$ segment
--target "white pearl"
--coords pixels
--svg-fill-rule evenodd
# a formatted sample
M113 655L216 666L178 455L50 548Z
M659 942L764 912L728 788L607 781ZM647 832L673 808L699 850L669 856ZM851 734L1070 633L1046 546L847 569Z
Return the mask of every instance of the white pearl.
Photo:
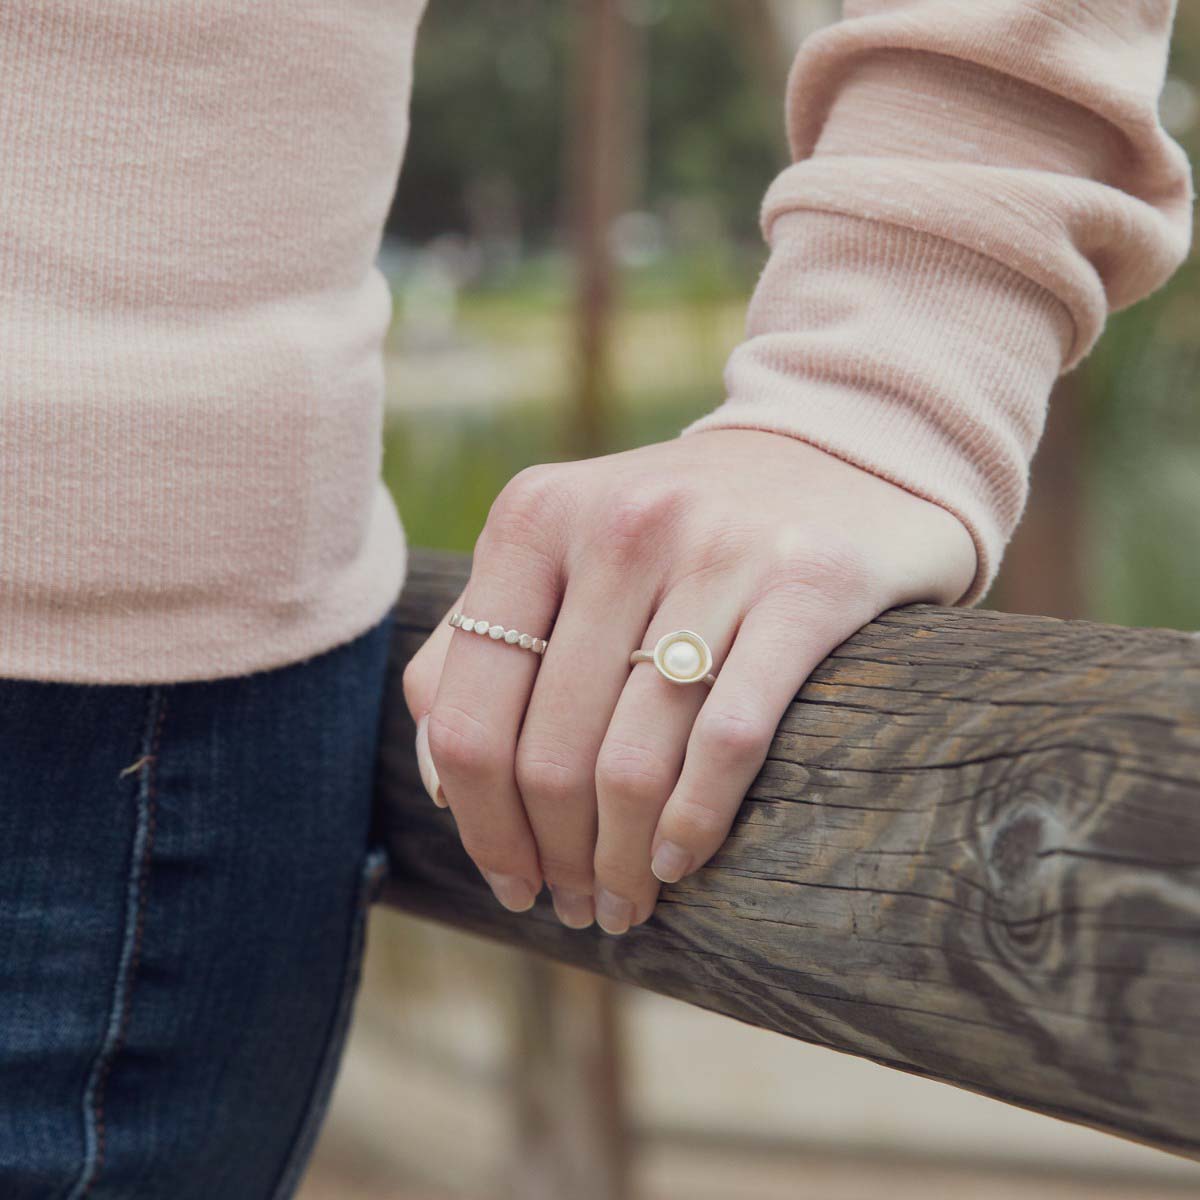
M478 634L483 635L487 635L489 631L489 627L486 621L481 619L477 619L474 631Z
M470 618L463 618L460 624L460 628L465 631L469 632L473 631L475 623L474 619Z
M531 635L523 634L518 639L520 647L528 649L532 647L534 640Z
M512 645L517 643L520 636L519 631L510 628L504 635L504 641L508 644Z
M666 668L674 677L686 679L698 673L701 663L701 657L699 649L689 641L681 639L668 645L662 658Z
M504 636L505 630L503 626L499 624L493 624L488 631L491 638L497 640Z

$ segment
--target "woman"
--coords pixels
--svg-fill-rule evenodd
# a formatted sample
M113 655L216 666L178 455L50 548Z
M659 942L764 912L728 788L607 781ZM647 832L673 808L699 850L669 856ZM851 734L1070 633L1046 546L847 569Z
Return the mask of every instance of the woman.
M0 828L0 1195L24 1197L285 1197L293 1190L327 1099L353 993L364 909L381 866L367 848L371 779L390 612L405 573L402 530L380 479L381 356L390 298L373 262L404 148L411 57L421 0L159 1L8 0L0 11L0 288ZM792 74L788 107L795 162L771 187L763 216L773 250L728 374L728 401L666 444L521 473L493 506L464 595L404 675L425 778L502 904L519 912L548 884L562 921L620 934L650 916L659 886L698 868L719 847L788 700L827 651L886 607L914 600L972 604L985 592L1018 517L1052 379L1087 353L1109 312L1164 281L1188 248L1191 192L1186 162L1155 118L1172 14L1169 0L856 0L841 23L807 42Z

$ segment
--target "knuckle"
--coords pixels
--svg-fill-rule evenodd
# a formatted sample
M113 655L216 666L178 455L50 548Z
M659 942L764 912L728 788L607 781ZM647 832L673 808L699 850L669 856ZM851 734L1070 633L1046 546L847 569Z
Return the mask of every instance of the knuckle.
M694 734L704 745L706 752L711 753L722 762L742 764L761 761L769 748L775 731L768 723L758 718L735 712L718 710L710 713L702 712L695 723Z
M647 489L623 496L608 507L600 523L598 538L601 550L612 560L619 562L641 559L648 555L667 533L676 526L683 508L684 497L679 490L664 487L651 490Z
M619 896L634 900L639 910L644 911L644 905L638 902L643 893L658 885L646 867L641 868L627 856L606 853L597 855L594 867L595 880L600 885Z
M440 772L465 777L487 777L495 774L502 768L503 756L484 726L479 720L458 706L447 704L435 705L430 714L427 730L430 754Z
M556 802L565 802L589 795L594 787L591 773L584 764L571 762L534 743L521 741L518 745L515 763L515 774L518 788L523 798Z
M547 521L555 519L562 509L562 469L553 464L539 464L521 470L505 485L491 506L481 538L500 542L527 545L544 534Z
M753 544L752 530L738 524L726 524L720 527L707 530L703 539L689 548L686 570L681 573L680 580L701 581L724 576L747 556L747 547Z
M863 551L847 539L830 536L826 533L798 535L794 533L779 539L782 544L767 567L762 586L763 594L785 598L791 604L807 610L835 605L840 609L861 600L871 588L871 571Z
M578 859L547 853L542 849L539 854L542 873L546 882L553 886L580 892L591 892L595 881L592 864L586 856Z
M481 870L496 873L522 875L528 871L527 856L524 852L521 841L517 837L506 838L493 831L486 835L469 825L465 827L460 823L460 837L463 848L474 864Z
M729 831L734 814L726 809L705 801L701 796L691 795L673 801L673 810L671 815L672 839L702 852L707 848L715 849L723 842Z
M598 795L606 805L642 810L647 806L661 801L670 791L673 781L664 768L661 756L645 747L621 740L605 740L597 760L595 778Z

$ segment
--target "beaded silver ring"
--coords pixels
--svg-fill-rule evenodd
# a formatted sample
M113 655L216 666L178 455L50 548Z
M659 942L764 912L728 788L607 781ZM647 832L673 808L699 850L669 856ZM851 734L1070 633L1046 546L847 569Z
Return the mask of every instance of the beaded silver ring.
M515 629L507 629L503 625L490 623L483 619L467 617L459 612L453 612L448 619L448 625L466 632L471 632L527 650L538 655L544 654L548 644L548 640L522 633Z

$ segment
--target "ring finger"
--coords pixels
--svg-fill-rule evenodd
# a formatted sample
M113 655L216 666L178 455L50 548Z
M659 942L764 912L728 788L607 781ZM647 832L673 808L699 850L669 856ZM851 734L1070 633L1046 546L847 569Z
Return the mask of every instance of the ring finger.
M634 665L619 699L596 761L598 832L594 864L597 921L606 932L618 934L650 917L659 885L650 870L652 840L661 813L679 778L691 729L709 690L703 683L679 684L666 679L652 662ZM740 610L729 591L716 595L681 589L666 594L640 645L651 650L665 633L684 629L699 633L711 650L715 672L733 642Z

